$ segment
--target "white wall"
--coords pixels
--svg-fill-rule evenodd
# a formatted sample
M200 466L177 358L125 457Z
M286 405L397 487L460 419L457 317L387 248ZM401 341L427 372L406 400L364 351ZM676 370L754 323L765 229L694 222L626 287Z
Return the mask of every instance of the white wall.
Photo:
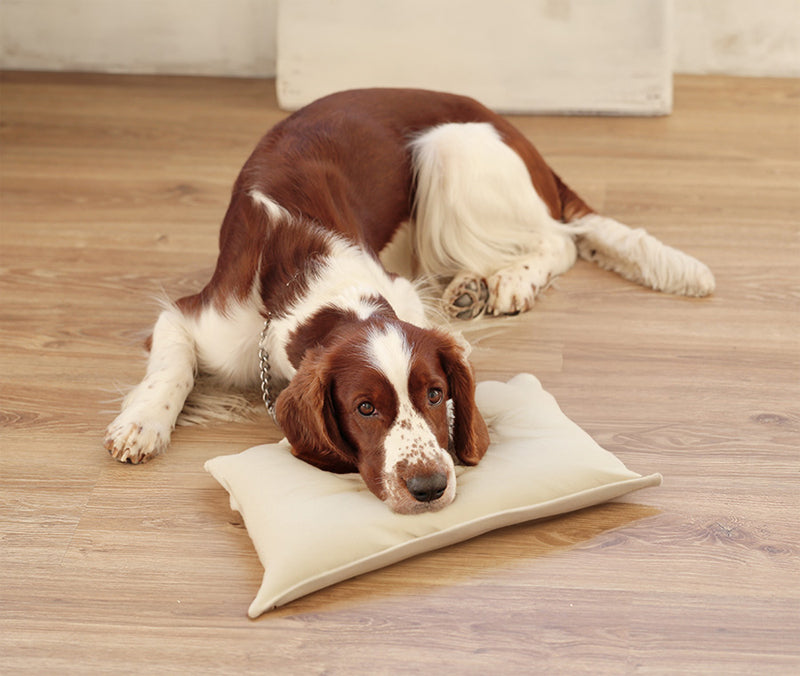
M279 0L0 0L0 67L11 69L90 70L149 73L185 73L271 77L276 71L276 7ZM706 73L710 72L743 75L800 76L800 0L675 0L675 64L677 72ZM571 0L552 0L553 5L569 7Z
M98 71L104 72L255 76L274 76L276 55L275 33L277 0L0 0L0 67L11 69Z
M675 71L686 73L715 73L754 76L777 76L800 77L800 0L676 0L675 41Z

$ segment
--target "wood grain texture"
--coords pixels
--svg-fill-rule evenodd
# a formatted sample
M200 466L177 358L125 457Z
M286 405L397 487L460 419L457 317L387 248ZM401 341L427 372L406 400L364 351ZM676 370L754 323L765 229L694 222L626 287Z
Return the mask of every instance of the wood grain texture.
M280 438L264 413L254 422L178 428L168 454L142 467L119 466L102 450L101 437L124 389L143 373L142 341L157 313L156 297L199 290L214 263L219 226L234 177L260 135L281 117L270 81L4 73L0 95L0 380L0 533L0 670L4 673L158 673L387 674L432 670L448 673L786 674L800 671L800 541L798 537L800 433L800 85L797 81L678 77L674 115L656 119L522 117L515 120L564 178L596 208L702 258L717 273L718 293L706 300L691 300L652 293L581 262L541 298L533 312L510 321L488 322L471 332L479 378L506 378L520 371L533 371L571 417L635 471L664 473L664 486L560 518L508 528L323 590L252 622L244 615L260 581L261 569L239 517L229 509L227 495L201 468L206 459Z

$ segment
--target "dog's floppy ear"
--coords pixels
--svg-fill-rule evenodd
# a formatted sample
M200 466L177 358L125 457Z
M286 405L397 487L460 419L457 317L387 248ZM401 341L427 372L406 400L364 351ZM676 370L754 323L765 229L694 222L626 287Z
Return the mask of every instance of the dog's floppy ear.
M292 451L295 456L323 470L339 473L358 472L355 462L347 456L335 419L329 384L330 372L323 348L315 348L305 356L297 372L287 387L279 396L276 403L276 415L278 422L292 447Z
M475 404L475 383L471 366L467 359L468 351L453 338L449 338L440 353L443 367L448 379L450 394L454 408L453 439L453 449L458 459L466 465L477 465L489 447L489 433L485 422Z

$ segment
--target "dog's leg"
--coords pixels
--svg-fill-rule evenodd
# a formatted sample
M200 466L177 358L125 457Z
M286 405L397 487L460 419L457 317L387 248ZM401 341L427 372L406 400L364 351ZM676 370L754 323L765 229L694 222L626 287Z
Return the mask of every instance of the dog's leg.
M553 218L549 208L534 186L531 175L521 156L505 143L495 128L488 123L444 124L418 137L412 144L416 181L415 210L415 250L423 273L454 277L443 296L445 306L452 316L469 319L486 312L493 314L511 314L530 309L536 296L553 278L569 269L577 257L571 231Z
M121 412L108 428L104 444L109 453L117 460L134 464L144 462L165 450L169 443L171 433L186 398L192 389L196 364L195 346L185 317L178 308L173 307L163 311L155 325L152 337L152 345L145 378L124 400Z
M531 253L520 256L510 264L485 277L468 271L459 272L443 293L444 305L452 316L462 319L471 319L483 313L494 315L515 314L530 310L536 298L555 278L570 269L576 260L576 248L570 236L560 229L543 227L535 236L537 241L531 244Z
M690 296L706 296L713 292L715 285L714 275L706 265L694 258L661 242L642 229L633 229L610 218L592 213L572 221L568 224L576 229L576 243L580 257L594 262L604 269L611 270L630 280L659 291Z
M489 297L485 313L494 315L515 314L530 310L536 298L555 278L571 268L576 258L576 251L573 242L565 236L561 246L556 249L538 251L493 274L487 281Z

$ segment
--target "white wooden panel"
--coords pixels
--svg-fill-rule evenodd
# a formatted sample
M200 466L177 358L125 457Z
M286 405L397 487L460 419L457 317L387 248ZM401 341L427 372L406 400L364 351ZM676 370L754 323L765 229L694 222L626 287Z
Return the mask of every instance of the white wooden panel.
M278 20L277 86L280 106L292 110L335 90L368 86L414 86L468 94L503 112L536 112L630 114L665 114L671 110L671 2L663 0L280 0Z

